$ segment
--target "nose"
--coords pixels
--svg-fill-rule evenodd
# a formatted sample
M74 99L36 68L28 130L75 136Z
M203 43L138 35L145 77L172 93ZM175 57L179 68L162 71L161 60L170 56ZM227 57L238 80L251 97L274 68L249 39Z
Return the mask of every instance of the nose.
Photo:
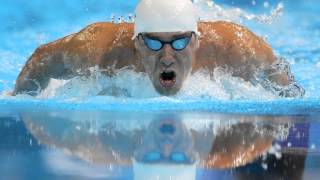
M174 64L173 51L174 51L169 44L165 44L167 45L164 45L162 52L162 57L160 58L161 64L167 68L173 65Z

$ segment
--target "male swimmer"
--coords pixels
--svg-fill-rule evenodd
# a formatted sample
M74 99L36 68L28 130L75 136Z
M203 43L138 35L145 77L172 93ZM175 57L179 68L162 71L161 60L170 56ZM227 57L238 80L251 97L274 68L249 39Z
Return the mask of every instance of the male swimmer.
M296 85L290 73L277 68L277 59L269 45L245 27L229 22L218 21L214 22L200 22L194 4L189 0L160 0L141 0L136 9L136 19L134 24L130 23L115 24L111 23L98 23L91 25L79 32L43 46L39 47L27 62L19 76L16 83L14 94L25 93L31 95L36 95L48 86L50 78L61 79L67 79L88 73L88 68L98 66L101 71L109 76L115 75L116 70L123 68L130 68L137 72L147 73L156 91L162 95L168 96L176 94L182 87L185 81L191 74L200 70L204 70L212 74L217 67L227 68L234 75L252 83L257 83L256 75L258 70L263 71L264 82L270 83L261 83L266 89L271 90L281 96L290 97L303 96L304 90Z
M75 119L73 115L66 113L60 116L58 122L56 116L49 112L36 112L23 114L23 120L29 132L43 145L60 149L84 160L97 165L101 165L109 167L109 165L133 167L134 179L138 180L153 179L181 179L185 180L192 179L196 179L196 172L197 168L234 168L245 165L253 161L270 148L277 130L268 124L262 123L258 125L254 124L258 117L250 116L217 116L211 120L205 121L201 121L201 119L189 119L179 115L170 113L162 114L151 114L135 120L128 125L127 119L130 115L121 115L117 116L116 120L112 119L109 120L105 118L108 114L100 114L93 119L102 122L95 129L93 134L88 128L83 125L93 121L89 118L92 114L82 114ZM279 122L280 119L267 117L259 119L275 122ZM196 125L193 122L200 120Z

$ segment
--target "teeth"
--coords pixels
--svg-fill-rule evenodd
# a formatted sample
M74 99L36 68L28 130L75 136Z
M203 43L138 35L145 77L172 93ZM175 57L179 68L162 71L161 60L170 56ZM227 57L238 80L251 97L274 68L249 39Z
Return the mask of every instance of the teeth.
M174 80L164 80L160 79L161 85L165 87L172 87L175 83L176 82L174 78Z
M174 86L176 82L176 80L175 73L172 71L165 71L161 73L160 76L160 81L161 85L167 88L170 88ZM168 76L172 76L173 77L168 77Z

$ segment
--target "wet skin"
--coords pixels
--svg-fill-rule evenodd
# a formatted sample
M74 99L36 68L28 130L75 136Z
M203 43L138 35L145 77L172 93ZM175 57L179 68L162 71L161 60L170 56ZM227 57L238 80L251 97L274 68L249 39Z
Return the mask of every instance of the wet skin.
M215 130L209 128L205 130L198 130L186 125L183 121L180 116L168 115L159 117L155 116L147 125L142 122L135 127L124 131L121 127L121 122L119 127L112 122L107 121L94 133L90 133L87 128L78 129L75 127L83 127L88 123L87 116L83 114L81 122L76 122L72 120L70 113L64 113L64 115L58 118L49 112L37 112L33 113L27 113L22 115L25 125L32 135L44 145L55 148L67 150L82 159L98 165L118 164L127 165L132 163L132 158L139 162L154 164L172 163L185 164L190 164L199 163L199 167L212 168L227 168L238 167L253 161L261 154L269 149L272 144L273 137L269 135L275 130L264 125L258 128L251 121L254 119L247 118L248 122L240 122L229 127L227 122L229 117L221 119L222 125ZM199 122L198 127L213 127L213 124L205 122ZM161 158L154 160L154 153L160 153ZM171 158L174 154L179 155L175 158Z
M146 163L156 164L157 163L171 163L192 164L197 161L197 153L194 146L194 140L191 131L187 129L186 125L179 119L177 119L173 116L162 120L156 120L151 123L147 130L139 140L136 140L137 144L134 153L135 160L139 162ZM172 159L172 158L175 153L182 158L179 160ZM151 157L157 155L162 158Z
M244 27L232 23L224 22L214 22L212 23L199 23L199 30L203 36L197 39L193 34L191 42L185 50L176 52L167 44L160 52L153 52L146 48L143 42L138 39L132 40L133 30L133 25L126 23L122 24L100 23L94 24L77 33L38 48L25 65L18 78L14 92L14 94L26 93L31 95L35 95L47 87L50 78L63 79L68 79L80 75L86 74L88 67L98 66L107 75L114 76L114 70L129 67L138 72L146 72L149 76L155 88L160 94L167 95L172 95L178 92L188 75L193 72L203 69L213 72L216 67L227 66L234 70L233 75L244 79L250 82L256 69L264 65L270 65L274 63L276 59L270 47L260 38ZM234 166L232 152L225 153L224 148L216 148L225 144L227 137L241 137L237 134L231 133L224 135L220 135L221 141L216 140L215 146L210 153L218 155L220 158L214 157L215 161L208 159L207 166L224 168ZM169 88L162 86L160 77L163 70L171 70L175 72L176 77L174 85ZM287 75L271 71L267 74L271 81L281 85L289 84ZM100 162L112 161L115 157L108 153L102 147L100 153L95 146L93 154L97 156L96 161ZM147 35L154 36L165 41L171 40L178 33L153 33ZM264 143L257 151L265 151L271 144L271 140L267 138L258 139L255 141L251 140L247 142ZM252 160L258 153L253 153L247 149L239 148L233 146L229 149L235 150L234 154L240 154L237 152L250 152L245 154L249 155L246 162ZM162 146L163 154L168 155L174 148L167 144L157 144ZM91 142L101 144L99 138L89 136L87 139L89 149L93 147ZM120 142L126 142L113 137L103 137L104 141L109 140L117 145ZM76 135L79 139L78 142L84 143L85 139L79 138L83 136ZM59 145L63 147L70 144L62 141ZM203 140L205 136L201 136L197 142L208 142ZM236 142L241 143L237 138L231 138L230 142L235 139ZM182 35L190 32L178 32ZM129 157L125 162L130 163ZM41 136L41 132L34 136ZM124 137L120 132L120 139ZM72 138L70 142L76 142ZM124 149L133 150L129 148L122 148ZM245 137L249 137L246 132ZM97 140L92 142L92 138ZM51 143L55 144L54 139ZM238 126L234 129L240 129ZM76 151L74 147L70 148ZM237 36L241 33L241 37ZM156 140L157 138L149 140Z
M219 21L217 22L207 22L199 23L199 31L202 35L198 38L193 34L188 45L184 50L178 51L173 50L170 45L166 44L160 51L152 51L146 47L142 39L138 37L132 40L133 32L133 24L127 23L116 24L110 23L97 23L91 25L79 32L45 45L39 47L26 63L17 79L15 89L13 95L24 93L31 95L36 95L48 86L50 78L61 79L69 79L76 76L85 76L89 75L88 68L96 66L105 74L112 77L118 69L129 68L137 72L147 73L155 88L160 94L169 96L178 93L189 74L201 70L205 70L212 74L217 67L226 67L232 70L232 75L238 77L242 78L247 81L254 81L256 70L264 66L269 66L276 62L276 58L270 46L260 38L243 26L227 22ZM276 70L271 70L265 73L267 78L271 81L282 86L289 84L290 80L287 74ZM184 36L191 32L173 32L171 33L142 33L164 41L174 40L176 36Z
M177 93L182 87L183 83L190 73L192 68L192 64L195 59L195 54L198 47L198 40L195 34L191 32L173 32L171 33L145 33L135 39L135 47L137 50L139 59L140 59L155 88L160 94L167 95L173 95ZM181 37L191 37L191 38L187 46L183 49L178 51L173 49L170 44L165 44L159 51L154 51L148 48L145 44L143 40L143 36L149 37L167 42L174 40Z

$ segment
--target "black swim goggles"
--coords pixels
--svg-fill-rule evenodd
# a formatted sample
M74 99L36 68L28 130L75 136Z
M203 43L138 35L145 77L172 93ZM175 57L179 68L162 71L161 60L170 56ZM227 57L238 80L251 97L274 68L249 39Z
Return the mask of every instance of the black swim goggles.
M143 40L145 45L151 50L154 51L158 51L162 49L165 44L170 44L173 50L180 51L186 48L188 45L191 39L194 32L191 32L191 33L187 35L179 36L176 38L170 41L163 41L159 39L152 37L147 36L140 33L138 36L139 37L141 36Z

